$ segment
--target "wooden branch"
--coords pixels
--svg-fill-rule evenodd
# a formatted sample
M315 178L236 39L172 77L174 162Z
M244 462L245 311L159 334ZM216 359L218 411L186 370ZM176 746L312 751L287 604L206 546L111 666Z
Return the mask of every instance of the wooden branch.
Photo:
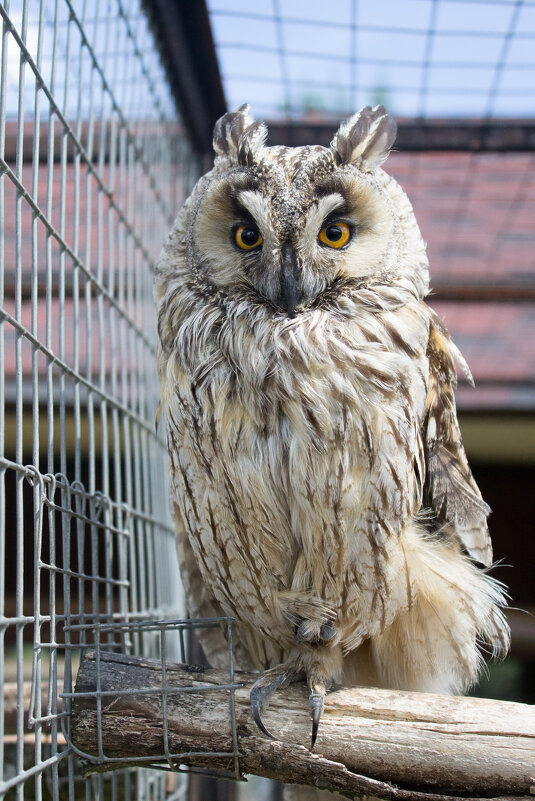
M353 797L368 795L396 801L443 801L471 797L529 798L535 796L535 708L516 703L365 688L338 689L328 695L315 752L308 749L311 728L306 688L300 684L276 693L263 717L267 727L280 739L272 742L261 734L250 715L249 690L255 674L238 672L236 680L244 684L236 692L236 723L242 772L335 790ZM106 757L134 760L149 756L162 763L163 745L162 693L114 695L119 691L162 687L161 662L102 652L100 660L100 690L112 693L102 697L102 746ZM216 687L229 682L226 672L167 664L166 681L168 687L188 687L187 691L167 694L167 707L169 752L181 754L180 764L233 770L233 758L191 756L191 752L232 752L229 693ZM74 745L87 754L98 755L96 700L88 696L74 699L72 727ZM75 693L95 692L97 685L95 653L88 653L80 667ZM117 763L108 763L90 770L114 769Z

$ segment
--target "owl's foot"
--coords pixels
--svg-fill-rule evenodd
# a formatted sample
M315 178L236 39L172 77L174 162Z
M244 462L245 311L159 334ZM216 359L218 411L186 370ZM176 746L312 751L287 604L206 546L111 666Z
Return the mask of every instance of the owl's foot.
M294 630L294 638L296 642L301 643L306 642L312 645L326 645L332 643L338 631L333 621L322 621L298 618Z
M317 738L321 716L324 709L324 700L327 688L332 683L318 676L307 676L304 671L293 668L288 665L280 665L263 673L252 686L250 696L252 715L258 727L264 734L272 739L276 739L265 726L260 715L267 708L270 698L275 690L284 688L295 682L302 681L306 679L310 690L309 699L309 709L312 719L311 751L313 749Z
M252 715L258 727L264 734L272 739L276 739L265 727L261 718L261 714L268 705L272 694L275 690L287 687L292 683L299 681L304 680L305 674L300 671L292 670L288 665L280 665L269 670L265 671L253 685L250 692L250 699Z

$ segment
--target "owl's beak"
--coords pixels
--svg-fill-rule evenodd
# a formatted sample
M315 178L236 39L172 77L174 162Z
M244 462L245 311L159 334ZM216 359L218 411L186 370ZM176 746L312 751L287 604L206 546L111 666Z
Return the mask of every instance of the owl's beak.
M296 255L293 246L290 242L285 242L282 247L280 291L277 300L277 305L284 309L290 318L295 317L295 310L303 298L301 289L298 280L298 267Z

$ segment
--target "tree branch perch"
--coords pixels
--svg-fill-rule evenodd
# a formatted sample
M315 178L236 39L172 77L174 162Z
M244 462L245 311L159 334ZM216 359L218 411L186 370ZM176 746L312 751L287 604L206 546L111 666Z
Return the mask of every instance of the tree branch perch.
M535 708L517 703L366 688L337 689L328 695L315 752L309 752L310 721L306 688L296 685L275 694L263 718L267 726L279 739L273 742L262 736L251 717L248 692L257 675L239 672L235 678L244 685L235 691L238 742L241 772L329 789L357 797L369 795L393 801L448 801L461 798L535 799ZM162 704L162 673L160 662L110 653L100 654L100 687L103 692L101 718L102 745L105 756L127 760L131 766L144 757L162 758L164 730ZM184 754L180 764L233 770L233 757L191 756L191 752L232 752L229 690L220 690L217 685L229 683L226 672L171 664L166 666L166 687L189 689L167 694L167 725L169 752ZM98 757L97 710L95 696L77 696L73 703L72 728L74 746L86 753ZM97 669L94 651L85 655L77 678L76 693L97 692ZM90 770L114 769L118 764L108 763ZM154 694L134 692L141 688L154 688Z

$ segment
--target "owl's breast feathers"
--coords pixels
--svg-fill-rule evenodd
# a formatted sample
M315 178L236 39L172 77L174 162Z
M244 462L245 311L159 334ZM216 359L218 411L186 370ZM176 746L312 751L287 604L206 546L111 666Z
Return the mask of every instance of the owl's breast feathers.
M280 615L280 636L292 638L287 616L351 617L353 623L345 638L351 643L388 624L394 611L386 612L385 599L398 592L401 607L409 602L410 588L400 575L406 567L396 536L421 510L425 488L427 504L439 518L455 528L461 497L468 507L471 499L458 492L458 484L473 484L460 443L450 432L457 431L451 386L454 379L449 339L425 303L381 286L347 295L333 307L310 309L293 320L278 318L260 303L254 308L211 301L200 307L191 303L191 294L177 292L166 308L169 349L161 348L162 403L167 419L172 471L177 503L203 571L211 577L213 590L224 611L254 623L259 632L273 633L273 615ZM439 434L433 440L430 421L436 418ZM365 618L371 631L360 628Z

